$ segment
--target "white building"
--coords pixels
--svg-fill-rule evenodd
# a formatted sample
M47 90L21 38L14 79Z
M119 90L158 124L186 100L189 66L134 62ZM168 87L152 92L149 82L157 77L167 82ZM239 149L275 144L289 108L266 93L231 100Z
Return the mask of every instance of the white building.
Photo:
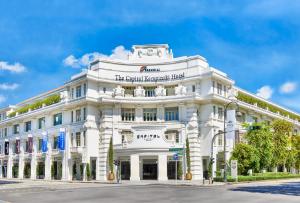
M300 128L300 116L296 113L265 100L234 86L234 81L224 73L211 67L202 56L195 56L174 58L167 44L161 45L145 45L133 46L133 52L128 56L128 60L104 59L99 59L90 64L88 69L74 76L62 86L58 88L24 101L16 105L0 109L0 178L36 178L72 180L77 179L85 179L87 162L89 163L93 179L106 181L108 172L108 162L107 155L110 138L113 137L113 143L115 151L115 159L121 160L121 179L138 180L150 179L165 180L175 178L175 163L172 158L174 153L171 148L184 148L187 137L190 143L191 169L194 180L199 180L203 178L203 173L208 170L208 163L212 153L214 158L218 160L212 168L216 172L221 156L216 155L223 150L223 138L220 134L214 142L213 153L211 149L212 139L219 131L223 131L224 105L236 97L242 114L235 127L235 141L239 141L239 135L245 131L240 127L241 122L270 121L278 118L287 120L295 124L295 131ZM65 132L64 150L58 150L57 141L60 131ZM227 147L228 158L234 144L234 140L228 140ZM43 139L47 139L47 149L43 150ZM186 166L184 157L180 157L184 171ZM253 99L250 103L245 102L248 97Z

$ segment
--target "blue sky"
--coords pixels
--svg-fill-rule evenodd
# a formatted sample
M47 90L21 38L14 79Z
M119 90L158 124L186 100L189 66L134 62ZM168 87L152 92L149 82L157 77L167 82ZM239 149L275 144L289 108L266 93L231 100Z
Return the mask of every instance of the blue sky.
M300 0L252 0L246 1L188 0L138 1L128 0L124 1L80 0L54 0L34 1L0 0L0 106L17 103L25 99L61 85L74 74L79 72L86 62L96 55L119 55L130 49L133 44L166 43L170 45L175 56L199 54L207 59L210 65L225 72L236 81L236 85L296 111L300 112L300 92L299 88L300 62Z

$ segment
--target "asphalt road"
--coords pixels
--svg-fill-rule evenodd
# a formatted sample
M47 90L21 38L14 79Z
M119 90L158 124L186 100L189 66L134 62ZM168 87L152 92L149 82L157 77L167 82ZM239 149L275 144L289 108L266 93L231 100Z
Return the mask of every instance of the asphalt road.
M38 184L30 185L13 183L5 187L0 187L0 202L20 202L24 203L41 202L61 202L65 203L88 202L100 202L111 203L120 202L124 203L147 202L156 202L163 203L170 202L174 203L181 202L202 202L209 203L213 202L232 203L239 202L247 203L254 202L256 203L265 202L279 203L294 202L300 203L300 181L289 181L291 182L276 183L272 182L266 183L245 184L239 185L215 186L210 187L196 186L162 185L158 184L138 185L117 185L80 183L72 184L68 183L50 184Z

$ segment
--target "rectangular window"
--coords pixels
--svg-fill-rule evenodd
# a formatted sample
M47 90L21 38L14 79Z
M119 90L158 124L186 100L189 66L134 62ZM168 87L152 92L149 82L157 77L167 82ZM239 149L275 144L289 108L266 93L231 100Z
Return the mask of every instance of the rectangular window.
M57 149L58 148L57 143L58 136L55 136L53 139L53 149Z
M71 95L71 99L74 99L74 88L71 88L71 94L70 97Z
M217 94L222 95L222 84L218 83L217 84Z
M154 97L155 95L155 91L156 87L144 87L145 93L145 97Z
M175 95L175 87L177 86L167 86L165 87L166 91L166 96L170 96Z
M84 83L83 88L83 95L86 96L87 89L87 85L88 84Z
M76 132L76 146L79 147L81 146L81 133L80 132Z
M82 121L81 120L81 109L77 109L79 110L76 110L76 122Z
M143 110L143 120L146 121L157 121L157 109L155 108L146 108L144 109Z
M81 86L77 86L76 89L76 98L82 97L81 96Z
M179 119L178 107L168 107L170 108L165 108L165 120L168 121L178 121Z
M84 141L83 145L86 146L86 131L83 131L83 143Z
M85 121L87 117L86 108L84 106L83 111L83 120Z
M133 97L134 96L134 92L135 88L134 86L123 86L124 90L125 98L126 96L129 97Z
M29 142L30 141L26 140L25 148L25 152L29 152Z
M53 117L53 125L55 126L63 124L62 123L62 113L57 113L59 114L55 114Z
M13 127L13 132L14 134L18 134L20 131L20 129L19 124L15 124Z
M6 127L4 130L4 136L7 137L7 132L8 132Z
M39 118L38 121L38 129L42 129L45 128L45 117L41 117L43 118Z
M73 123L74 122L73 111L71 111L71 123Z
M192 92L195 92L196 90L196 86L194 85L192 85Z
M133 108L123 108L122 107L121 112L122 121L134 121L135 119L135 109Z
M40 139L38 141L38 151L41 152L42 150L42 141L44 140Z
M218 108L218 119L221 119L219 120L223 119L223 108L219 107Z
M219 135L218 136L218 146L222 146L223 144L223 135L221 134Z
M31 131L31 121L27 121L29 122L25 122L25 132L27 132Z
M216 106L213 106L213 118L216 118Z

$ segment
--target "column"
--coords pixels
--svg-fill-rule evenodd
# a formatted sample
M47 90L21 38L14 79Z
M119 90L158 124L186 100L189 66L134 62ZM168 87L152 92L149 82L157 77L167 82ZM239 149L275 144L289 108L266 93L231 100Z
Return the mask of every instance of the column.
M38 142L36 138L33 138L33 151L31 155L31 179L36 179L36 158L37 146L37 142Z
M62 180L71 180L70 169L69 170L70 164L70 158L71 160L70 153L70 143L71 141L70 136L70 132L68 131L66 131L65 136L65 149L62 153Z
M161 122L164 121L164 106L162 105L158 105L157 112L157 121Z
M19 178L22 179L23 179L24 175L24 143L25 145L24 141L26 140L20 140L20 147L19 162L19 172L18 170Z
M136 112L136 118L135 118L137 122L142 122L143 120L143 109L141 105L138 105L136 108L135 114Z
M85 163L83 163L83 181L86 181L87 179L86 168L87 170L87 164Z
M167 173L167 156L166 154L162 154L158 156L158 180L160 181L164 181L168 180Z
M45 159L45 180L51 180L51 166L52 164L51 159L52 147L51 145L52 139L48 137L47 148L48 148Z
M140 171L139 156L138 154L134 154L130 156L130 171L131 169L130 180L133 181L139 181L140 179Z
M217 165L217 160L218 162L217 157L217 152L215 152L214 154L213 152L213 157L214 161L212 165L212 176L213 178L216 177Z

